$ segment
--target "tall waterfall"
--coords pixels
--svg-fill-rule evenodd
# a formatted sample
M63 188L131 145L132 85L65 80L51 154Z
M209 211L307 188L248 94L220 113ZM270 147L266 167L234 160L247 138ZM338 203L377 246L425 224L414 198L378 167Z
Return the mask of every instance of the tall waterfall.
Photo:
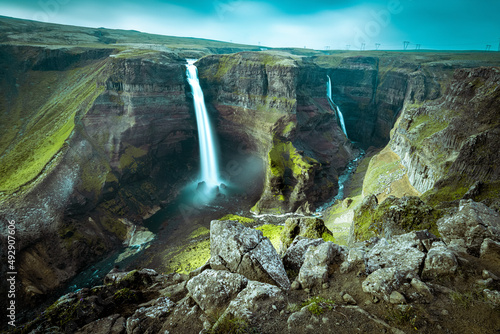
M212 129L206 108L202 89L199 82L197 69L194 63L197 60L188 59L187 72L187 78L192 90L198 130L200 154L201 168L201 181L206 182L207 186L212 187L218 186L220 183L218 173L218 165L213 134L212 133Z
M348 138L345 126L345 124L342 112L341 112L339 107L335 104L332 98L331 87L331 80L329 76L327 75L328 80L327 85L327 97L331 107L335 110L338 116L342 130L346 137Z

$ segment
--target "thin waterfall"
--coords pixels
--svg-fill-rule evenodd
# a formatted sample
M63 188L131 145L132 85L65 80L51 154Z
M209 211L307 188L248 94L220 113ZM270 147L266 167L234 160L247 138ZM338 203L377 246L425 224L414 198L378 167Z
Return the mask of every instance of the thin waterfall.
M332 98L331 87L331 80L329 76L327 75L328 80L327 85L327 97L331 107L335 110L338 116L341 127L343 132L347 138L348 138L345 126L345 124L342 112L341 112L339 107L334 102Z
M197 69L193 62L197 61L189 58L187 68L187 78L192 90L198 130L201 168L201 181L203 181L211 188L219 185L220 183L218 173L218 165L213 134L212 129L206 108L202 89L199 82Z

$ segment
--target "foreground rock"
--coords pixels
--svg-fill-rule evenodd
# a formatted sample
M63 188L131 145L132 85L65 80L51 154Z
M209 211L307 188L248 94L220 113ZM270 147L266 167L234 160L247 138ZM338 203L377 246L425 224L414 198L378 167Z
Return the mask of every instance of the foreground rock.
M441 218L437 223L439 231L445 243L459 251L463 251L475 255L479 255L482 243L486 239L490 239L494 241L500 241L500 215L495 211L489 208L485 204L475 202L471 200L461 200L458 212L450 217Z
M301 218L289 218L285 221L285 225L280 237L280 245L279 250L280 254L284 254L288 248L292 243L297 236L300 236L311 239L316 239L320 238L333 240L332 234L325 225L323 220L318 218L312 217L305 217Z
M494 333L500 323L500 315L497 310L500 300L500 266L490 260L497 250L497 242L489 238L484 239L481 257L459 252L425 230L407 233L388 239L375 239L348 249L322 239L295 238L285 255L290 276L296 276L293 289L285 289L274 280L287 278L281 259L260 232L233 221L213 221L211 226L212 254L209 263L186 275L176 273L165 275L149 269L120 272L114 270L107 275L105 285L80 290L62 297L34 320L25 325L18 333L78 333L82 334L167 333L286 333L290 334L301 333L407 333L415 331L430 333L476 331L481 323L481 332ZM299 272L292 273L290 268L296 268Z
M300 269L300 271L297 279L303 288L311 288L321 286L325 283L327 283L329 275L334 268L331 266L335 263L342 263L342 251L339 246L331 242L324 242L316 246L310 246L307 250L304 256L304 262Z
M233 221L219 221L215 220L211 222L211 232L210 236L211 246L211 256L209 261L212 269L219 270L226 270L243 275L249 279L276 285L286 290L290 289L290 282L286 273L282 262L268 238L264 238L261 231L245 227L240 223Z
M287 250L283 258L283 263L286 269L298 273L304 262L306 252L310 246L317 246L325 242L323 239L311 239L300 236L297 236Z
M200 307L205 313L215 316L217 312L219 312L227 307L233 298L234 299L248 284L248 279L241 275L232 273L225 271L205 270L205 271L191 279L187 284L187 288L192 298Z

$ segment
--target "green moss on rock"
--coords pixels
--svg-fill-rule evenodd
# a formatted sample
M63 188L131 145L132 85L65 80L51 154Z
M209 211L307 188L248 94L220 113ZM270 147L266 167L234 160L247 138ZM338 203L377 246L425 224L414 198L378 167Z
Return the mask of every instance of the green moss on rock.
M318 163L316 160L306 156L301 155L296 149L290 141L282 142L278 139L275 139L273 147L268 154L268 158L270 170L273 175L278 177L282 177L287 169L291 170L296 178L297 177L309 171L313 167L313 163Z
M323 220L319 218L313 217L305 217L303 218L288 218L282 231L280 237L280 245L281 247L280 251L284 251L288 248L295 238L297 236L302 236L308 238L315 239L322 238L326 241L334 241L333 235L328 229L325 225Z
M432 234L439 235L437 228L436 221L444 214L441 210L433 208L416 196L407 196L400 198L390 196L379 205L375 196L372 195L364 199L360 207L356 209L353 222L354 224L354 236L357 241L367 240L375 236L383 236L406 233L411 231L428 229Z
M29 183L40 176L44 176L54 165L49 163L56 159L59 152L63 149L75 126L76 117L86 113L90 108L95 100L104 90L104 86L96 84L104 68L104 64L95 64L84 67L65 71L35 71L26 73L26 81L21 83L19 90L20 94L12 103L9 114L1 113L0 118L0 129L4 138L0 143L0 192L10 193Z
M210 259L210 239L197 242L191 243L185 247L168 254L164 258L165 268L166 272L176 272L186 274L203 265Z
M191 239L197 238L202 236L207 235L210 233L210 230L204 227L199 227L199 228L192 232L189 236L190 240Z
M270 224L267 224L254 228L263 232L264 237L267 237L271 242L274 248L277 250L279 249L281 233L284 228L283 226Z
M144 156L147 154L147 150L135 147L131 145L126 148L124 153L120 157L120 163L119 168L123 169L127 169L134 174L140 166L140 161L137 159Z
M237 221L243 224L250 224L255 223L255 220L251 218L240 216L232 214L228 214L219 219L220 220L230 220Z

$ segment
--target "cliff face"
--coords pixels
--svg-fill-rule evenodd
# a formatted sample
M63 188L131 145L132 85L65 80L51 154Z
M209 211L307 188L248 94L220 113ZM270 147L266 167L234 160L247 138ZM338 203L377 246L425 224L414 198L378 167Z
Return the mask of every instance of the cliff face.
M486 184L494 184L499 182L499 168L497 151L499 147L499 92L500 76L498 68L485 68L463 69L456 70L452 81L443 97L437 100L420 105L407 107L399 120L390 144L392 150L400 156L402 164L408 169L410 182L422 193L432 189L435 185L439 188L450 187L448 199L453 200L461 197L476 181Z
M327 73L332 78L332 97L339 106L343 113L349 138L365 147L382 147L389 141L389 134L396 120L406 101L421 101L437 98L440 94L440 82L449 74L445 70L438 68L422 67L422 63L427 63L431 59L403 62L400 56L388 56L378 57L347 57L340 60L338 66L328 69Z
M336 194L338 174L353 156L353 152L336 122L335 116L329 108L325 97L326 73L314 64L307 64L294 57L267 53L240 53L235 55L213 56L204 57L198 64L207 102L219 116L217 128L220 136L225 139L236 138L263 157L266 175L263 195L252 210L256 212L270 212L283 213L300 209L306 211L313 209L315 202L327 200Z
M184 61L169 53L154 51L4 46L1 59L12 65L2 79L2 124L5 135L2 139L2 219L16 219L17 225L21 294L32 297L50 292L88 265L122 243L131 227L123 218L139 224L157 210L161 201L173 199L187 179L196 174L198 157L195 119L189 88L186 81ZM255 211L289 212L301 208L305 211L312 210L316 201L326 201L337 192L337 174L354 155L324 98L325 73L315 65L302 66L289 57L248 54L204 57L198 64L209 108L219 135L224 154L242 147L243 164L249 156L257 156L265 165L265 187ZM224 59L232 64L224 67ZM229 170L229 176L239 177Z
M2 193L0 213L3 220L15 220L18 251L18 265L21 295L40 295L52 290L73 276L82 268L121 244L131 226L123 222L120 217L139 223L159 208L159 202L178 190L175 182L180 182L188 176L187 166L193 166L196 160L195 121L186 88L183 62L170 55L152 52L138 56L131 53L110 55L112 50L96 50L64 48L54 50L40 47L14 47L6 46L1 49L2 61L9 64L6 75L2 77L1 116L2 134Z

